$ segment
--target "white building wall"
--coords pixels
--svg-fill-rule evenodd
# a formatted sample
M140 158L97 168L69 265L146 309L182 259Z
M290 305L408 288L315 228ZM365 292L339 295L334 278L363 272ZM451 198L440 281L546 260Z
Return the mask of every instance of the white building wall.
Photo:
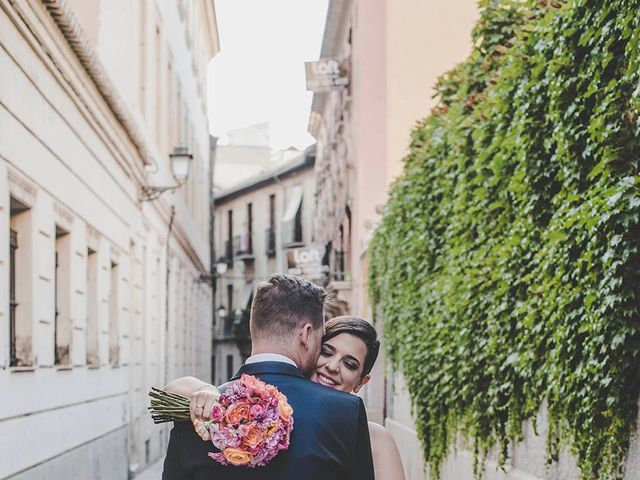
M199 279L208 272L208 131L203 87L207 61L218 50L212 6L203 1L141 2L93 0L64 2L86 31L87 42L115 89L111 94L122 101L154 160L156 173L147 173L141 152L75 54L43 2L0 2L0 289L0 405L0 478L66 478L125 479L165 453L168 427L153 425L147 411L149 389L182 374L210 377L211 325L211 287ZM25 366L11 366L9 359L9 226L18 228L19 269L16 274L19 294L17 309ZM171 185L168 152L179 143L187 144L194 154L191 182L153 202L139 202L142 185ZM56 273L55 248L59 248L58 292L58 338L69 344L69 355L60 365L55 362ZM140 4L147 5L148 50L140 51ZM148 67L145 91L147 114L142 115L140 58L145 56ZM177 104L177 84L184 105L180 122L167 113ZM167 292L167 241L172 204L176 212L169 244L169 286ZM10 217L10 196L28 207L26 212ZM160 64L154 62L155 39L160 37ZM177 9L190 3L191 18ZM169 307L168 336L165 331L167 294ZM67 233L56 242L56 226ZM190 336L176 336L171 327L187 332ZM157 38L154 24L157 20L162 27ZM158 98L161 110L151 111Z

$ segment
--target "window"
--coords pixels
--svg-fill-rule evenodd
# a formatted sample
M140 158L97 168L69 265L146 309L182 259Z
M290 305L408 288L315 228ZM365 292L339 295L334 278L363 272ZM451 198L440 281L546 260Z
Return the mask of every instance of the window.
M233 359L233 355L227 355L226 362L227 372L227 380L231 379L233 377L234 373Z
M9 366L29 366L33 364L32 343L33 334L32 321L33 312L32 308L33 276L30 274L33 260L31 255L33 238L31 234L32 224L31 210L23 203L10 196L10 209L9 276L10 291L9 304Z
M275 201L276 197L274 193L269 196L269 226L273 231L275 228Z
M252 253L252 230L253 220L252 203L248 203L247 206L247 222L248 244L248 253Z
M95 250L89 248L87 252L87 263L86 302L87 312L86 337L87 356L86 360L88 367L99 367L98 334L98 284L97 280L98 274L98 256Z
M275 215L275 194L271 194L269 197L269 227L266 232L266 253L269 258L275 256L276 250Z
M252 203L247 203L247 214L245 226L245 230L234 239L234 254L239 256L245 261L252 258L252 226L253 222Z
M10 337L10 365L14 367L17 363L16 354L16 309L17 305L16 296L16 251L18 247L17 234L16 230L10 229L10 309L10 321L9 325Z
M55 297L54 310L54 359L55 365L64 366L71 365L70 351L72 330L70 315L70 274L69 270L70 260L70 241L68 233L57 225L56 227L55 253L55 263L54 286Z
M302 212L303 190L301 185L296 185L288 192L286 208L282 220L282 241L284 246L289 246L293 244L300 244L303 242L302 219Z
M118 294L119 290L119 271L118 264L111 262L110 281L109 304L109 362L112 367L116 367L119 366L119 298Z
M59 313L60 295L58 287L60 282L59 263L59 253L56 246L55 257L55 263L54 286L54 295L55 299L54 306L54 340L55 344L54 346L55 364L59 364L58 339L58 321Z
M233 310L233 285L227 285L227 312L229 316Z
M227 285L227 312L226 316L224 320L224 336L226 337L231 335L232 324L233 314L233 285Z
M227 240L225 246L225 255L230 264L231 264L233 257L233 212L230 208L227 215L228 231Z
M293 241L296 243L303 243L302 218L302 206L303 200L301 197L300 203L295 216L294 223L294 234Z

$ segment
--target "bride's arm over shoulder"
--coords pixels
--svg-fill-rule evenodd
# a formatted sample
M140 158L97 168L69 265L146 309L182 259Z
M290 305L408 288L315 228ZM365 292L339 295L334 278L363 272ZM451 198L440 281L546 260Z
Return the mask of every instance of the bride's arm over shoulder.
M404 470L398 448L394 438L386 428L374 422L369 422L369 428L374 466L376 480L405 480Z
M189 397L199 390L203 387L208 386L209 384L200 380L195 377L180 377L173 380L168 383L164 386L164 390L168 392L175 393L184 397Z
M216 387L208 383L202 381L194 377L187 376L173 380L164 387L164 390L181 395L190 399L190 414L192 422L197 433L205 440L209 440L209 434L203 422L210 420L212 407L217 403L220 393Z
M204 388L211 387L213 386L196 378L191 376L184 376L176 379L168 383L164 388L165 391L178 394L190 398L195 393Z

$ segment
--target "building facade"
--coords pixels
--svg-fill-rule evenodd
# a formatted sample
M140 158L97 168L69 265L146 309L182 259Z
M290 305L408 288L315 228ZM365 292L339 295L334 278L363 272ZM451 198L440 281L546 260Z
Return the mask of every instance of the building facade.
M437 78L467 56L471 49L471 30L478 16L477 1L447 2L435 0L409 0L401 2L389 0L330 0L320 58L336 60L348 78L348 84L330 91L314 93L308 129L317 141L316 179L317 201L314 230L330 261L331 277L329 287L337 291L349 313L369 319L373 317L368 296L368 267L367 246L382 212L389 186L402 170L402 160L409 147L411 130L418 120L426 116L434 104L433 93ZM385 369L382 354L374 369L371 382L363 389L369 419L386 425L393 434L400 448L407 479L425 479L423 459L411 414L410 400L400 375ZM381 322L375 326L381 331Z
M154 425L146 411L149 389L183 374L211 376L212 294L209 275L209 140L206 110L206 66L218 50L218 34L212 0L145 1L107 0L0 1L0 288L0 427L0 479L60 478L127 479L165 453L168 427ZM163 193L153 187L175 186L169 155L182 149L192 154L189 176L180 188Z
M228 266L225 273L218 275L216 283L216 295L217 317L214 337L215 375L213 380L216 385L226 382L250 354L248 323L251 303L257 284L266 279L273 273L286 272L301 266L295 264L295 253L315 252L313 241L313 226L315 187L314 172L315 154L313 148L308 148L304 153L277 169L246 181L230 190L221 193L214 199L215 213L215 257L217 262Z

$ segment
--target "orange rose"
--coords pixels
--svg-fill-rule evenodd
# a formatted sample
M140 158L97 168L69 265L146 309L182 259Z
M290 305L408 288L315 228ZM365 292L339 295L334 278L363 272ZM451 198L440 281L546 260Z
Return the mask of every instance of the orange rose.
M252 426L249 430L248 434L243 439L244 443L250 448L254 448L258 446L262 440L262 435L260 429Z
M248 388L252 390L262 390L266 387L266 383L253 376L245 374L243 374L241 378L241 382Z
M282 420L287 424L290 420L293 413L293 410L291 406L287 404L280 406L280 416Z
M276 396L278 392L277 388L272 385L266 385L264 391L271 397Z
M250 417L250 405L244 402L233 405L227 409L226 414L226 419L230 425L236 425L240 424L242 420L248 420Z
M278 397L279 407L280 413L280 417L285 423L289 422L293 413L293 409L288 403L286 396L279 392Z
M253 457L251 454L239 448L228 448L223 450L223 454L226 460L230 463L235 466L240 466L245 465L250 462Z

